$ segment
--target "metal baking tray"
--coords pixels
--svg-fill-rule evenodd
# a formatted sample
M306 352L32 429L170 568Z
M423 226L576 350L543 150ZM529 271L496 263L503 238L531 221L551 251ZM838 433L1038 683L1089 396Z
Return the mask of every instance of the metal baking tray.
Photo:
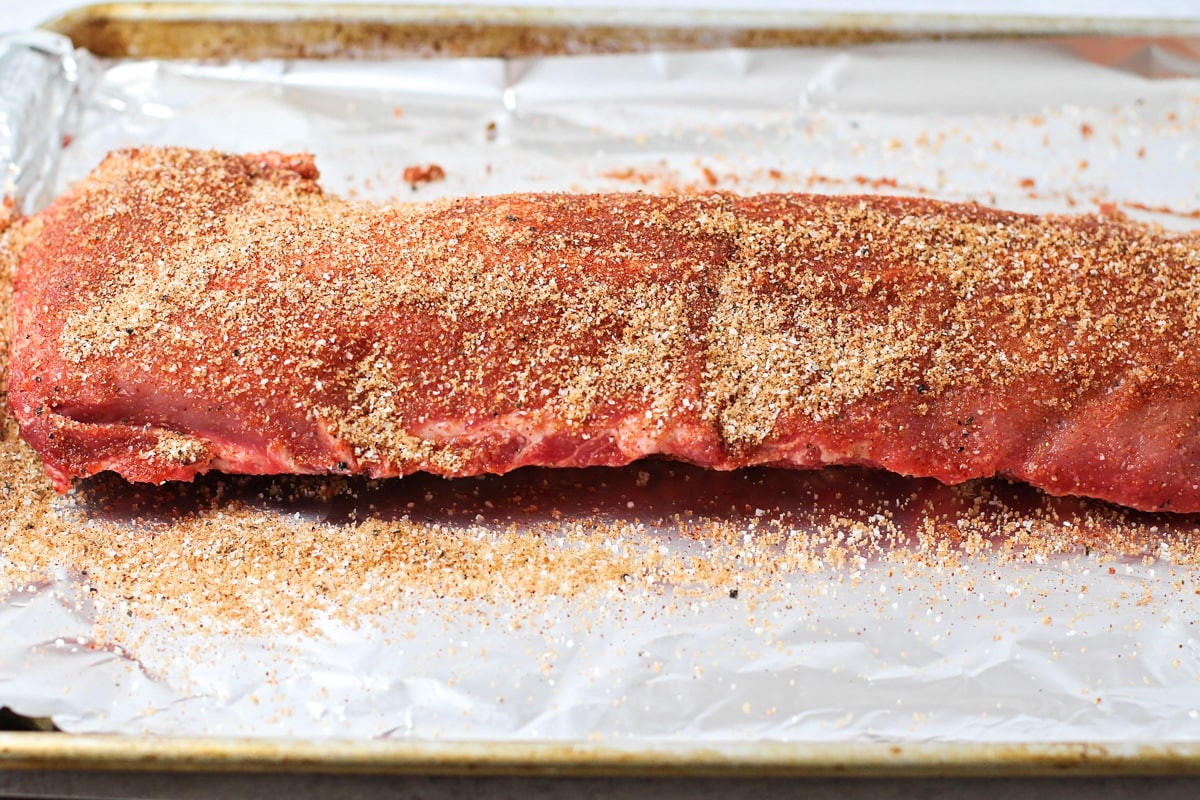
M714 12L705 14L622 10L568 11L491 8L470 9L373 6L150 4L102 4L73 11L43 26L106 58L227 59L430 56L511 56L704 48L821 45L948 37L1025 37L1062 35L1187 37L1200 34L1200 20L1186 23L1144 20ZM0 732L0 769L45 770L274 773L304 771L343 774L424 774L686 776L762 777L777 776L907 776L1200 775L1200 744L1124 745L1108 743L1025 744L957 743L668 743L663 745L484 741L324 741L234 738L163 738L65 734L45 731L45 725L33 720L30 731Z
M218 4L165 2L97 4L78 9L46 22L42 28L68 36L77 46L108 58L204 59L447 57L525 56L570 53L602 53L735 47L824 46L866 42L974 37L1117 36L1189 36L1200 32L1200 21L1077 17L704 10L666 10L619 8L565 9L469 6L397 6L362 4Z

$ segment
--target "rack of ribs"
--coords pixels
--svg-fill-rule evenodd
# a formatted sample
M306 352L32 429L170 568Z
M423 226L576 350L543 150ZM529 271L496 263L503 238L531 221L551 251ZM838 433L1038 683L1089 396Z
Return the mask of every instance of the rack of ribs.
M1038 216L926 199L873 196L764 195L522 194L385 206L347 201L321 192L311 157L143 148L111 154L91 175L9 236L18 250L8 400L25 440L39 453L56 488L66 491L73 479L112 469L132 481L187 480L201 472L402 475L421 470L452 477L502 472L525 466L620 465L655 455L708 467L862 465L954 483L997 474L1052 493L1086 496L1145 510L1200 511L1200 235L1167 233L1117 216Z

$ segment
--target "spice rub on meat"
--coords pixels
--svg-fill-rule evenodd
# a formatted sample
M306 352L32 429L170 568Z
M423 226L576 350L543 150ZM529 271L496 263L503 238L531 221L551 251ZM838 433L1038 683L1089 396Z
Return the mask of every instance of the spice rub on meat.
M1054 494L1078 494L1149 510L1200 511L1200 236L1166 234L1121 218L1043 217L922 199L785 194L754 197L528 194L385 206L349 202L321 193L311 157L272 154L243 156L178 149L138 149L111 154L92 175L20 227L8 403L59 490L74 478L112 469L134 481L186 480L201 472L401 475L421 470L452 476L500 473L524 466L618 465L655 454L722 470L758 464L813 468L829 464L866 465L952 483L995 474L1025 481Z

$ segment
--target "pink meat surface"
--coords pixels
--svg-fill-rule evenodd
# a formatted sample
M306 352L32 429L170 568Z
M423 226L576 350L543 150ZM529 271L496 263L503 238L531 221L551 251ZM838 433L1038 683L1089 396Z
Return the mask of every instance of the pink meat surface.
M1194 346L1200 331L1200 236L1163 233L1120 218L1035 216L921 199L868 196L513 195L383 207L323 195L310 157L273 155L240 156L176 149L142 149L114 153L88 178L20 228L8 400L25 439L40 455L55 486L64 491L73 479L112 469L133 481L187 480L201 472L402 475L421 470L449 476L501 473L524 466L620 465L655 454L721 470L761 464L803 468L855 463L953 483L996 474L1022 480L1054 494L1084 495L1146 510L1200 511L1200 368Z

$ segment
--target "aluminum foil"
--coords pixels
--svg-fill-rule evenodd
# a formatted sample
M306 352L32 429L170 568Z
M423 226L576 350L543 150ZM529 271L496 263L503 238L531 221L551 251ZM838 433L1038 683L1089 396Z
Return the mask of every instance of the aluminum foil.
M0 38L0 190L0 196L21 203L17 210L38 208L48 202L53 189L64 137L76 125L81 81L80 64L69 41L51 34L33 33Z
M1172 741L1200 739L1200 569L1176 562L1170 547L1194 535L1195 520L1165 518L1161 546L1149 554L1097 552L1086 546L1050 557L897 562L886 557L862 558L775 577L769 587L636 585L582 599L548 593L531 606L482 613L468 601L417 592L397 597L392 610L352 625L329 617L313 633L247 636L186 626L171 616L131 620L100 643L80 564L69 564L0 600L0 705L53 719L66 730L132 733L633 741ZM899 191L1048 212L1118 210L1189 228L1199 189L1200 64L1194 43L1104 41L917 43L821 49L395 62L271 62L204 64L139 61L96 64L75 125L64 101L77 87L77 59L61 41L25 36L0 41L0 81L22 90L1 92L0 167L30 212L90 170L109 149L148 143L315 153L327 190L378 201L523 190ZM786 481L829 481L826 496L837 494L840 475L720 478L684 502L737 498L748 537ZM646 474L618 473L607 514L632 526L682 472L653 464ZM621 545L706 558L735 554L739 543L713 544L663 525ZM447 179L411 188L402 177L406 165L441 164ZM403 509L410 497L439 509L422 483L399 483L390 502ZM335 508L304 510L336 525Z

